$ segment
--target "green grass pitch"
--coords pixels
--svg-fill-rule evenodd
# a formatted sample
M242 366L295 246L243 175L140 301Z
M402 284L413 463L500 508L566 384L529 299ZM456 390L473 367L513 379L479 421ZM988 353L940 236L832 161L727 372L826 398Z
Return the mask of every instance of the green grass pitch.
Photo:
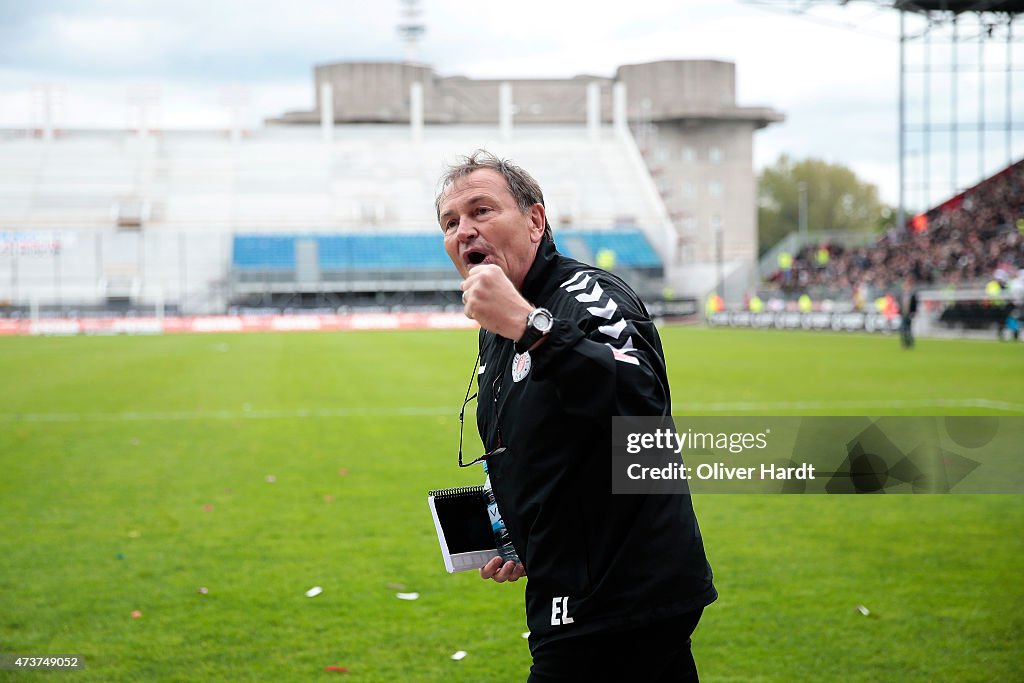
M523 584L496 585L473 574L445 574L425 499L427 489L482 482L482 470L456 468L457 414L475 354L475 332L433 332L0 339L0 653L82 654L88 667L74 674L0 672L0 680L169 681L523 681L529 666L522 602ZM792 496L718 495L694 499L722 598L708 609L693 639L703 681L1018 681L1024 679L1024 499L1020 496ZM920 340L914 351L902 351L895 336L689 328L663 329L676 414L857 415L1024 414L1024 346L989 342ZM475 427L467 425L467 451L477 453ZM418 601L398 600L397 592L419 592ZM325 672L328 665L345 666L348 674ZM305 597L312 586L323 586L321 596Z

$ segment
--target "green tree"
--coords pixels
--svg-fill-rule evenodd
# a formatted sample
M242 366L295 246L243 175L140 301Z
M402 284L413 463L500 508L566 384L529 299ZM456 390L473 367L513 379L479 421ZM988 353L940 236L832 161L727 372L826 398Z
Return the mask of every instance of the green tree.
M817 159L793 160L783 153L773 166L764 169L758 178L759 253L764 253L791 232L797 231L799 226L799 183L805 183L807 191L807 234L829 231L878 232L892 224L894 211L879 199L877 187L861 180L847 167Z

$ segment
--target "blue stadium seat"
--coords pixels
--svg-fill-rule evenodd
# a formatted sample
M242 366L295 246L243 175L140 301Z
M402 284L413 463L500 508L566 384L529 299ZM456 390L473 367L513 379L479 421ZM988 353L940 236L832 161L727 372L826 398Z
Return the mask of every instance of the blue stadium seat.
M309 236L305 235L236 235L233 240L232 263L235 268L243 270L294 270L296 266L295 245L297 239L315 239L317 246L319 268L324 270L371 269L434 269L452 267L444 249L440 236L433 234L393 234L338 234Z
M591 254L573 254L568 240L559 239L563 236L556 233L556 242L561 250L565 250L568 255L585 260L594 258L602 249L610 249L616 253L616 267L637 268L659 268L663 264L641 230L634 228L622 228L610 231L567 231L564 237L570 237L582 240Z
M429 234L361 234L357 235L330 235L317 237L321 270L341 270L353 268L366 269L432 269L450 267L451 263L445 252L439 235Z
M235 268L246 270L295 270L295 238L282 236L247 235L237 235L233 237L232 254L232 263Z
M444 250L440 235L429 233L400 234L396 233L373 234L281 235L236 235L233 240L232 264L239 270L294 270L296 266L295 245L297 239L313 239L317 242L318 262L321 270L332 271L356 269L384 269L432 270L450 268L451 263ZM596 231L574 230L561 234L556 233L556 242L565 253L585 261L592 260L603 248L615 251L617 267L634 268L660 268L662 263L641 230L633 228L610 231ZM589 253L574 253L573 244L583 244Z

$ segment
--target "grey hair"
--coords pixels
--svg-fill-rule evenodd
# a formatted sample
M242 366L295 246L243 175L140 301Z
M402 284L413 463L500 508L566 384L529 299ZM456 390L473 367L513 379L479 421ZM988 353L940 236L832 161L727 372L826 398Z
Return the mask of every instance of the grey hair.
M441 203L446 192L454 183L478 170L491 169L498 172L505 178L507 187L520 210L525 214L535 203L544 206L543 193L538 182L528 172L506 159L501 159L484 149L478 149L471 154L463 157L459 162L449 167L439 180L440 189L435 200L435 209L439 222ZM544 236L553 242L552 230L545 213L545 223Z

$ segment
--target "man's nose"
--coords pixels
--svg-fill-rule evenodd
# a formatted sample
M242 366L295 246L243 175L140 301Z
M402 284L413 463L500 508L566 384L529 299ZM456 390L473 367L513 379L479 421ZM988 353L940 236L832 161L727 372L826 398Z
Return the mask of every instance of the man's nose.
M471 217L467 216L460 219L456 232L456 238L461 241L464 241L472 237L476 236L478 232L475 223Z

